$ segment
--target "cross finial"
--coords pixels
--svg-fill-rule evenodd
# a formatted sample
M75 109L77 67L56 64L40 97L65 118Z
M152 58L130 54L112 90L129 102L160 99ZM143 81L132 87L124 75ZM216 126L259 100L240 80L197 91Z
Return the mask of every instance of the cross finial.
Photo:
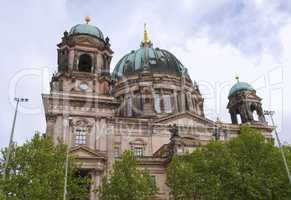
M235 78L237 81L238 83L239 81L239 76L236 76Z
M90 16L86 16L85 19L86 24L88 24L91 20Z
M144 23L144 39L143 43L146 44L146 43L150 43L149 35L147 29L147 25L148 24Z

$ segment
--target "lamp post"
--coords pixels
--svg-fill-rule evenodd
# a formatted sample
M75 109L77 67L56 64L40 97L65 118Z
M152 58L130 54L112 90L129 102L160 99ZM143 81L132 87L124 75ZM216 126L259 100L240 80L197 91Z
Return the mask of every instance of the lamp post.
M264 115L266 115L270 116L272 124L274 128L275 134L278 144L281 154L285 167L287 175L288 175L289 182L291 185L291 179L290 172L287 162L286 156L285 156L283 148L278 134L277 129L274 122L273 116L275 112L273 111L264 111Z
M68 178L68 174L69 162L69 158L70 142L70 130L64 132L68 133L67 134L67 147L65 163L65 170L64 185L64 189L63 200L66 200L67 198L67 192ZM70 116L68 119L69 123L67 124L66 125L65 129L69 128L70 124L72 120L72 119Z
M14 99L16 102L15 112L13 120L11 132L10 136L8 149L7 154L6 160L3 173L3 180L7 179L6 178L6 172L8 167L10 156L12 149L13 140L15 127L16 120L18 111L18 107L20 102L28 102L28 99L26 98L14 98Z
M66 156L65 165L65 172L64 185L64 189L63 200L66 200L67 194L67 185L68 179L67 181L68 177L68 173L69 157L69 148L71 147L67 146Z

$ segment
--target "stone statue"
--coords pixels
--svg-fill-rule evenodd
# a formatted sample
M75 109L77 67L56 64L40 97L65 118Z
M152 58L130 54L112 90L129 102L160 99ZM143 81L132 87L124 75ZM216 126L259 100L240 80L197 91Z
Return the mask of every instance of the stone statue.
M178 137L179 137L178 131L179 133L178 128L176 124L173 125L170 125L170 129L169 130L171 133L171 138Z

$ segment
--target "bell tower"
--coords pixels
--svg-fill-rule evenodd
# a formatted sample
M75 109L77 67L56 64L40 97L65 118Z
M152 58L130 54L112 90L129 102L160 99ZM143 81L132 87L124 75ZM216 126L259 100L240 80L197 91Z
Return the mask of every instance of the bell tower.
M96 95L108 95L110 87L110 64L113 52L110 47L109 39L107 36L104 40L103 34L97 27L90 25L90 17L85 18L86 23L77 25L71 28L70 32L65 31L61 43L58 44L58 68L57 73L53 75L51 82L51 92L75 93L78 94L90 93Z
M47 127L46 134L51 137L54 143L58 143L60 140L67 144L71 153L78 158L82 164L80 171L87 176L91 177L90 192L90 200L97 200L96 187L100 182L102 175L106 170L106 160L112 154L107 147L109 143L108 135L112 135L107 125L110 117L114 115L114 111L119 105L115 98L110 95L111 89L110 65L113 53L110 47L109 38L104 36L99 28L90 24L90 17L85 17L85 23L76 25L71 28L69 32L65 31L60 43L57 46L57 71L52 77L49 94L43 94L43 98Z
M92 149L106 149L100 144L105 142L95 141L103 137L96 136L96 130L100 123L104 123L105 116L111 116L117 104L114 98L110 94L111 87L110 64L113 53L110 47L109 38L104 38L103 34L99 28L90 24L90 17L85 17L85 23L76 25L71 28L69 32L65 31L61 41L57 46L57 51L58 55L57 60L57 71L52 77L50 84L50 94L44 94L43 99L47 124L47 134L56 142L60 139L72 147L77 146L85 146Z

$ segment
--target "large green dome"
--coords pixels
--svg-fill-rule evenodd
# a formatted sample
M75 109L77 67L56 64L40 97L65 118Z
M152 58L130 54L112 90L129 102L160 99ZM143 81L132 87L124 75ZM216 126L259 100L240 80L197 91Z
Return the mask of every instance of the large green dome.
M240 91L255 91L255 89L249 84L245 82L240 82L238 81L235 85L234 84L230 90L228 97L229 97Z
M188 75L187 70L175 56L171 53L165 50L157 48L153 48L152 45L143 45L138 49L132 51L124 56L117 64L113 72L112 77L115 80L121 79L123 77L127 77L131 75L137 74L142 72L146 67L148 71L154 73L181 75L183 74Z
M97 38L100 39L104 40L104 38L103 34L99 28L95 26L89 25L91 24L78 24L74 26L70 29L69 35L80 35L84 34L85 35L89 35Z

